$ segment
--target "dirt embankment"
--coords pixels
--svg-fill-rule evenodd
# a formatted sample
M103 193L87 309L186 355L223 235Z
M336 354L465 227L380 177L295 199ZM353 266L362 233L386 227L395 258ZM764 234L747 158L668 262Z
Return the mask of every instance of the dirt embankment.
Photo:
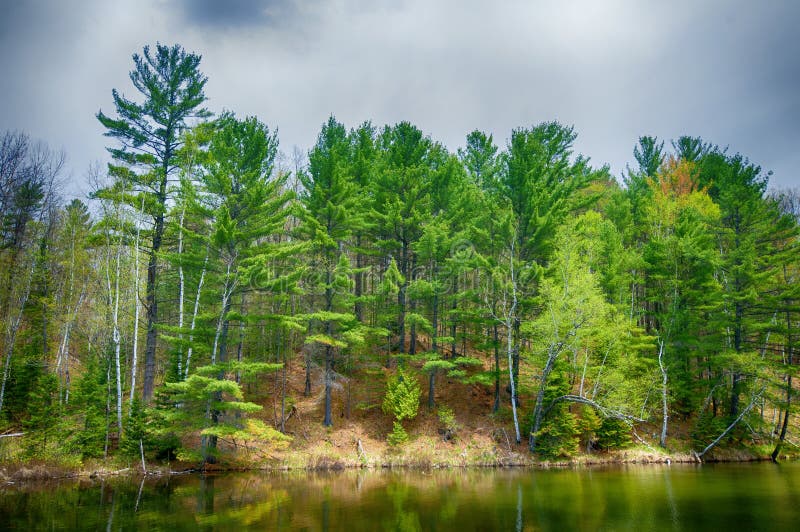
M410 437L407 443L395 447L387 444L387 436L392 429L392 420L381 410L386 378L391 371L379 366L360 371L348 379L342 377L336 380L333 395L333 427L322 426L324 393L321 369L312 370L312 394L305 396L305 369L298 357L287 368L285 419L285 431L293 439L285 449L268 453L260 449L227 453L223 461L205 469L264 469L333 470L351 468L390 468L405 467L428 468L466 467L574 467L616 464L661 464L698 462L689 449L687 428L675 425L669 451L640 435L656 431L656 427L640 427L631 447L617 451L584 453L567 460L538 461L528 452L526 438L519 444L515 443L510 408L504 404L497 413L492 413L494 391L486 386L467 384L442 376L438 377L435 388L436 407L432 410L427 407L427 385L420 379L423 394L417 418L403 423ZM42 463L0 464L0 481L8 481L72 477L104 477L118 475L141 475L144 471L139 461L123 462L116 460L87 462L77 466L62 466ZM284 388L280 373L270 376L270 392L261 400L265 409L258 415L267 423L278 427L281 414L280 391ZM769 459L747 449L727 449L719 447L705 461L749 461ZM200 470L196 463L147 463L147 475L166 475ZM439 407L447 407L455 414L455 424L446 428L437 413ZM231 446L221 442L222 449L231 451Z

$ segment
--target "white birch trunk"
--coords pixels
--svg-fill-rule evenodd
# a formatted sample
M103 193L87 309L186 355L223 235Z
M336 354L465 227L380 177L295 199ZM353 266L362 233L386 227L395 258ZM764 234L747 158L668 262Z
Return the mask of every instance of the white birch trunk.
M140 229L139 222L137 219L137 228L134 249L134 322L132 356L130 395L129 403L132 405L134 400L135 395L138 360L138 339L140 312L139 290L140 278L139 257ZM142 206L140 212L140 216L143 209L143 205L144 199L142 199Z
M116 389L117 387L117 421L119 434L122 435L122 400L123 402L121 379L120 352L119 310L119 288L120 266L121 244L118 242L117 247L115 272L114 295L113 328L112 339L114 343L115 349Z
M206 271L206 266L208 259L208 251L206 255L198 284L195 298L193 312L189 332L189 336L185 368L184 379L188 378L192 354L193 352L193 334L196 323L196 318L198 314L201 293L204 282L204 279Z
M227 306L228 300L232 291L232 283L230 283L231 262L228 262L226 268L226 272L222 298L222 307L216 328L212 351L211 363L213 366L216 362L218 345L225 317L225 310Z
M510 265L512 292L512 305L510 310L507 315L506 325L507 331L507 351L509 366L511 397L511 404L517 445L521 442L521 438L518 418L516 406L517 399L513 371L513 337L512 339L513 324L518 303L516 289L516 281L513 262L514 258L514 240L512 240L511 250Z
M56 374L58 377L58 388L59 404L63 403L63 398L62 394L64 382L63 381L64 376L62 367L66 350L68 349L68 344L71 326L70 313L70 306L74 291L75 257L75 228L73 227L71 232L70 249L70 274L68 284L67 293L65 297L66 301L65 305L67 318L64 325L64 331L61 344L60 344L56 362Z
M178 362L178 376L182 375L183 345L184 310L184 284L185 282L182 264L183 238L183 226L185 214L185 204L181 212L179 223L178 248L178 263L179 285L179 313L178 318L179 324L179 328L178 339L179 337L177 364Z
M86 291L86 283L84 282L79 298L71 314L68 314L68 318L65 327L64 336L59 350L59 354L57 366L57 371L59 378L59 400L62 400L61 394L62 390L62 377L64 381L63 383L64 393L63 402L68 405L69 395L69 358L71 331L76 320L79 309L85 297Z
M662 448L666 448L666 442L668 422L667 386L668 377L666 368L663 362L663 356L664 342L663 340L659 342L659 348L658 361L660 370L662 374L662 411L663 415L662 420L662 428L660 438L660 445Z

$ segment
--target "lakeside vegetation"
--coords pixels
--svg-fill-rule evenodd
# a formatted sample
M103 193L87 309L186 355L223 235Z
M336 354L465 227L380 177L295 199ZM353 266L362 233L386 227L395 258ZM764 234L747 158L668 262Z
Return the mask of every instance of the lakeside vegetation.
M91 170L92 196L65 204L58 195L64 157L16 131L0 137L2 381L0 385L0 459L4 466L26 464L78 468L91 464L184 464L188 467L294 467L516 464L614 452L619 459L696 459L797 454L796 398L800 192L767 190L769 174L746 158L700 138L684 136L669 143L642 135L621 181L574 151L575 129L553 121L513 130L502 149L486 132L472 131L455 154L408 122L380 127L367 122L349 128L330 116L311 149L290 162L280 155L277 132L257 118L206 111L201 58L180 48L158 45L134 56L132 98L114 89L112 110L96 114L109 139L112 164Z

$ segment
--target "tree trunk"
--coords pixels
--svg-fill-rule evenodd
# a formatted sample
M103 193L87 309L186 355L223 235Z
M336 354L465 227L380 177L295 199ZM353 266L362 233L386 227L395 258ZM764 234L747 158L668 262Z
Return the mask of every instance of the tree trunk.
M661 447L666 449L666 443L668 423L668 416L667 387L668 377L666 367L663 361L664 342L660 340L658 359L659 367L662 374L662 425L659 443Z
M541 426L544 396L547 381L552 370L560 350L560 345L557 347L552 345L548 351L548 359L544 368L540 379L540 383L533 414L533 423L529 439L529 448L532 453L535 452L536 444L536 436ZM513 385L513 377L512 382Z
M521 442L521 438L517 413L517 405L516 388L513 375L512 368L513 349L512 342L512 331L511 324L507 322L506 324L507 334L507 351L509 367L510 388L511 394L511 402L515 433L516 441L517 445Z
M226 271L221 304L221 312L218 320L212 349L211 364L213 365L217 363L219 353L219 361L224 363L224 354L222 351L227 348L225 344L227 333L227 315L230 309L230 299L233 288L233 283L230 278L232 265L229 261L226 267Z
M433 410L435 407L435 403L434 390L435 382L436 368L430 371L429 377L428 400L428 406L429 410Z
M331 393L333 373L333 345L325 344L325 393L324 416L323 426L327 427L332 426L332 416ZM325 292L326 304L326 312L332 312L333 306L332 272L329 261L326 273L326 288ZM332 320L326 320L325 325L326 333L329 339L332 339L333 329Z
M438 291L434 286L434 291L432 307L432 326L431 349L434 353L438 353L438 332L439 328L438 317L438 310L439 304Z
M311 394L311 361L310 354L308 349L304 349L305 353L305 375L304 392L304 396L309 397Z
M403 276L403 282L399 288L397 298L399 310L398 317L398 334L399 340L398 353L405 353L405 326L406 304L406 291L408 284L408 243L403 240L401 255L401 272Z
M356 267L354 293L355 295L354 310L357 320L362 324L364 320L363 313L363 303L361 299L363 294L363 272L360 270L363 266L363 256L360 251L361 241L361 237L359 234L356 238Z
M134 318L133 341L130 393L130 403L132 406L135 395L136 380L138 369L138 338L140 315L139 288L140 284L139 251L140 237L140 228L137 220L137 228L134 249Z
M789 419L791 410L792 388L793 345L792 331L791 326L791 315L789 311L786 311L787 333L787 358L786 389L785 393L786 401L786 407L782 425L778 441L771 455L772 461L777 463L787 432Z
M451 343L451 357L454 358L457 356L457 342L456 338L457 330L457 319L456 315L457 307L457 302L456 295L458 292L458 275L456 274L453 280L453 286L451 308L451 325L450 329Z
M416 355L416 323L412 322L410 330L409 347L409 355ZM411 268L409 273L410 279L410 283L414 281L416 266L416 259L412 257L411 264ZM416 309L416 302L413 298L408 304L413 313Z
M185 282L182 260L183 246L183 226L185 214L185 205L181 212L179 223L178 246L178 262L179 290L178 301L179 305L178 318L178 337L177 372L179 379L182 375L183 353L183 338L184 316L184 304Z
M742 377L741 373L737 371L733 374L731 394L729 413L731 417L737 416L739 412L740 389L740 385ZM737 303L735 307L735 316L736 320L734 328L734 348L737 354L741 352L742 342L742 330L743 308L741 304Z
M145 367L143 389L143 401L148 404L152 399L154 389L156 358L156 352L158 312L156 293L157 277L158 255L161 246L164 228L164 215L160 213L155 218L152 246L148 263L146 295L147 325L145 356Z
M115 273L114 296L113 325L112 338L114 345L114 357L117 398L116 404L117 415L118 433L121 437L122 431L122 400L123 402L121 375L120 354L120 346L121 340L119 328L119 288L120 266L121 244L118 242L117 247Z
M519 378L520 348L519 344L520 338L520 334L521 320L516 315L513 324L513 342L514 340L513 349L513 381L518 388Z
M286 409L286 401L287 363L286 354L287 348L284 344L282 337L282 329L279 329L278 333L279 345L279 354L281 358L282 367L281 368L281 413L280 426L279 428L281 433L285 433Z
M189 337L189 344L187 350L187 355L184 372L184 379L188 378L192 354L193 354L193 343L194 337L193 335L196 323L196 319L198 314L200 299L206 271L206 267L208 259L208 250L207 250L197 288L192 317L190 324Z
M227 318L231 305L231 295L235 287L235 281L231 279L232 262L229 261L226 268L226 274L223 286L222 307L218 321L212 351L211 365L226 362L228 327L229 323ZM217 444L217 436L211 435L203 438L203 449L204 459L207 461L213 460L213 452L216 448ZM220 412L211 408L212 400L218 401L221 397L221 392L215 392L209 399L207 406L207 415L211 420L212 425L217 425L219 420ZM222 379L223 376L221 371L217 378Z
M500 405L500 367L499 348L498 327L496 323L493 326L494 352L494 365L495 381L494 402L492 412L494 413L498 412Z

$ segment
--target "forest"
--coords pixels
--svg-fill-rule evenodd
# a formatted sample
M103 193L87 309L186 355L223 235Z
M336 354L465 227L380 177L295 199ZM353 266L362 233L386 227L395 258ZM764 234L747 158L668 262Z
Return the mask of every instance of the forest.
M277 131L258 118L208 112L200 55L161 44L134 54L129 87L114 89L97 113L112 162L86 173L93 193L67 203L61 197L65 156L20 131L0 132L0 364L0 462L81 465L85 460L180 461L197 464L232 464L243 455L262 465L303 440L299 421L318 428L303 446L321 445L340 425L378 422L380 438L396 453L419 438L468 442L477 419L496 428L498 446L542 461L641 445L688 452L703 460L722 448L748 447L775 460L797 453L797 347L800 327L799 254L800 189L768 189L769 173L740 154L698 137L632 139L634 159L620 177L575 151L576 129L554 121L514 129L504 142L476 129L454 153L410 123L342 125L333 115L323 123L312 149L291 159L281 155ZM423 415L435 421L423 427L414 421Z

